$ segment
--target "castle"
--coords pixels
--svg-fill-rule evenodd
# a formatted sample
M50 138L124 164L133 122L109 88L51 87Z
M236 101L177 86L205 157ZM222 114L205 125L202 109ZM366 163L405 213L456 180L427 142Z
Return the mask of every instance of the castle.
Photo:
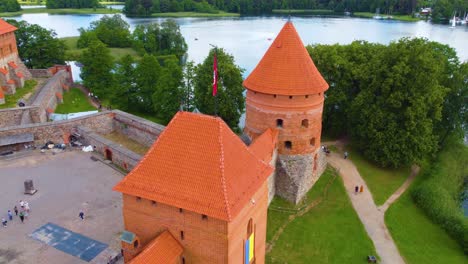
M0 18L0 104L5 104L5 94L15 94L17 88L23 88L25 79L30 79L31 75L26 67L18 56L17 44L14 32L18 29Z
M184 112L178 112L140 162L113 190L123 193L123 213L125 230L121 237L123 254L126 263L231 263L260 264L265 262L267 206L275 194L297 204L312 186L325 168L325 160L320 149L321 124L324 96L328 86L316 68L290 20L285 25L258 65L243 84L247 90L246 105L246 122L245 133L254 140L248 145L234 134L220 118L199 114Z

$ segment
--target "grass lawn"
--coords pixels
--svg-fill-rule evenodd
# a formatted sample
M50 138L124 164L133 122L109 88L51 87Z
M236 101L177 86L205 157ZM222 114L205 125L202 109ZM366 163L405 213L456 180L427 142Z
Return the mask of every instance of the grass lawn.
M46 13L51 14L114 14L121 13L121 10L112 9L104 8L95 8L97 9L89 8L75 9L71 8L67 9L58 9L36 8L30 8L28 9L24 9L20 11L14 12L4 12L0 13L0 17L5 17L18 16L24 14Z
M223 12L221 11L217 13L208 13L188 12L176 12L158 13L154 13L150 15L153 17L238 17L241 15L238 13L233 13Z
M341 178L337 176L329 187L328 192L323 201L304 215L295 219L285 228L284 232L276 242L272 250L267 255L266 259L268 263L366 263L366 255L376 255L374 246L365 231L346 194ZM288 219L290 213L280 212L273 209L280 207L286 210L294 207L279 198L275 198L268 211L268 218L267 241L271 239L276 230ZM322 195L324 189L336 172L328 168L320 179L307 195L307 200L311 201Z
M421 209L417 207L411 198L409 189L402 197L387 210L385 217L385 221L396 244L408 264L417 264L421 263L442 264L448 263L453 264L464 263L468 263L468 258L463 252L462 248L440 227L431 221L424 213ZM417 186L424 179L418 176L411 186Z
M65 92L63 95L63 99L64 103L58 105L54 113L65 114L79 112L89 111L96 110L88 101L87 97L86 96L82 91L77 88L71 88L69 92Z
M394 18L390 20L396 20L410 22L415 22L421 20L420 18L413 17L410 15L390 15ZM356 17L367 18L372 18L376 15L375 13L367 12L356 12L352 15ZM382 14L380 15L386 17L388 15Z
M16 89L16 93L11 95L5 95L5 100L6 104L0 105L0 109L12 108L17 106L17 102L22 98L24 98L33 91L37 84L37 80L26 80L23 88L18 88Z
M123 146L128 149L138 154L143 155L149 150L149 147L148 147L133 140L127 136L123 134L116 132L111 132L113 133L105 134L101 134L101 136L112 141L122 145Z
M66 38L61 38L65 43L68 48L66 56L71 60L76 60L82 53L85 49L78 49L77 46L77 40L78 42L79 37L64 37ZM110 48L110 52L114 59L116 60L120 60L123 56L128 55L132 56L135 60L139 60L141 58L140 56L134 49L130 48Z
M411 168L407 167L398 169L382 168L368 161L360 154L352 149L346 148L349 153L349 157L353 162L357 168L361 176L362 176L371 192L376 205L382 205L404 182L411 172Z

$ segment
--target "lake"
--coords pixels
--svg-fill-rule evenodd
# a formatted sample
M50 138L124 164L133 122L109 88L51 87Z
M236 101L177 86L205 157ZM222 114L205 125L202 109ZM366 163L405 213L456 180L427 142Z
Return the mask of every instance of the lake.
M448 25L438 25L423 21L415 22L388 21L345 17L292 17L295 26L305 44L332 44L336 43L347 44L355 40L363 40L385 44L403 37L423 37L449 45L455 48L461 60L468 60L468 26L459 26L451 30ZM233 55L238 65L245 69L244 76L248 75L256 65L286 21L285 17L238 17L234 18L179 18L175 19L179 25L188 45L188 58L199 64L207 55L211 44L224 48ZM30 23L38 24L46 28L55 30L59 37L77 36L79 27L88 27L91 22L99 19L104 15L60 15L38 14L25 14L12 19L24 20ZM167 18L124 18L133 29L136 25L162 21Z

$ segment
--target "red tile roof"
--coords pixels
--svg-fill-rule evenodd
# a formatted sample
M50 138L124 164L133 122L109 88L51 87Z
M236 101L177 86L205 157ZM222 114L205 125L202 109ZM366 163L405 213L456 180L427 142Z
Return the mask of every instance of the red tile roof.
M17 28L10 24L6 22L0 18L0 35L3 34L15 31Z
M119 183L115 186L114 190L131 195L141 197L227 221L231 221L249 201L274 169L257 158L220 118L205 115L186 112L178 112L138 165Z
M56 97L60 99L64 98L63 97L61 93L57 92L56 93Z
M15 84L15 81L12 79L11 79L6 82L9 84Z
M19 72L15 74L18 76L16 77L22 78L25 76L20 72Z
M8 61L8 65L13 68L15 69L18 68L18 67L14 61L10 61L9 63Z
M47 107L46 112L50 114L53 113L54 113L54 110L52 108L48 108Z
M4 94L1 88L0 90L0 99L4 99Z
M129 264L168 264L177 263L180 257L183 252L183 248L177 240L173 237L169 231L165 231L157 237L145 247L143 251L139 253L136 257L129 262Z
M272 158L273 152L275 149L277 141L278 135L278 130L274 129L268 128L264 133L254 140L252 144L249 147L250 151L256 156L260 159L267 163L270 163Z
M8 70L5 68L0 68L0 73L4 74L4 75L8 74Z
M250 90L268 94L291 95L301 95L316 94L324 91L328 89L328 85L315 66L312 60L294 27L292 22L287 22L259 63L256 67L243 83L244 87Z

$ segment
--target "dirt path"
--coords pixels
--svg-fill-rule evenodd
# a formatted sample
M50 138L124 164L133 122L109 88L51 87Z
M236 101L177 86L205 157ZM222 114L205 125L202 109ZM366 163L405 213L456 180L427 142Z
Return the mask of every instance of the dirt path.
M328 158L328 162L335 168L338 170L343 179L344 184L353 206L365 228L369 236L372 240L376 249L377 253L380 257L381 263L388 264L401 264L405 263L396 246L385 224L384 217L385 211L377 207L367 186L354 165L350 160L346 160L338 153L332 153ZM398 193L401 188L401 193L397 194L392 201L393 194L389 200L389 205L401 195L411 182L408 183L405 188L403 188L408 181L395 193ZM359 186L364 185L364 193L354 194L354 188L357 184Z
M415 165L411 169L411 173L410 175L395 193L392 194L382 206L378 207L379 210L385 213L389 206L395 202L408 188L414 180L416 176L419 172L420 171L420 167Z

